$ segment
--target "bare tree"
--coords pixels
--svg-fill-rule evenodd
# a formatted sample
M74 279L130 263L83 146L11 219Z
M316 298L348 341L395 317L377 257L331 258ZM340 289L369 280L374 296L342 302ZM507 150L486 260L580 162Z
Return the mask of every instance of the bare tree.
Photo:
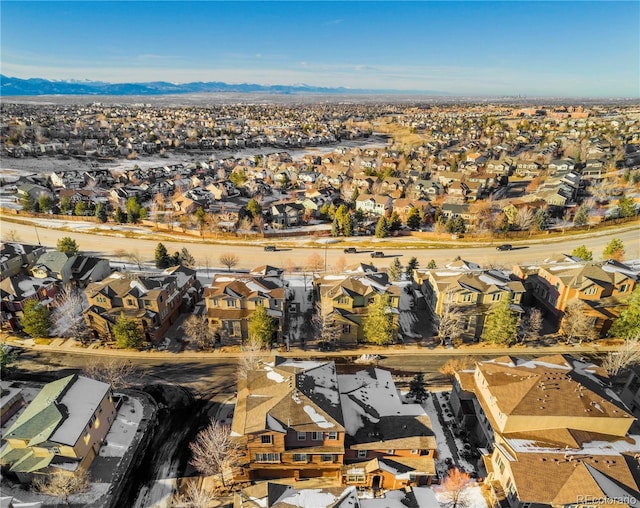
M528 206L519 208L515 217L515 223L518 228L522 231L527 231L531 228L534 223L534 212L532 208Z
M334 265L337 273L342 273L346 267L347 263L345 256L342 256L338 257Z
M469 495L469 490L473 483L470 475L457 468L451 468L448 472L444 482L437 489L447 508L464 508L472 506L472 501Z
M455 373L459 371L467 369L473 365L473 359L467 355L463 357L457 357L451 358L441 366L438 370L440 373L452 379L455 377Z
M142 256L137 249L133 251L129 252L126 253L126 256L129 262L133 264L136 264L139 270L141 269L141 266L144 261L143 257Z
M535 308L528 312L522 322L522 337L523 341L534 341L540 338L540 333L542 329L543 321L542 313L539 309Z
M15 229L11 229L6 232L3 236L4 236L4 241L9 242L19 242L20 240L19 236L16 230Z
M323 297L320 301L315 313L312 319L313 333L318 340L335 342L340 338L341 332L340 326L336 321L332 314L333 309L331 302L328 297Z
M245 379L249 372L257 369L264 356L262 349L262 345L259 340L250 338L242 347L242 353L239 359L238 365L237 376L238 380Z
M192 455L191 464L201 473L208 476L220 475L223 486L227 485L225 480L233 479L233 473L241 459L243 451L239 440L231 435L231 427L224 425L220 425L213 419L207 427L198 433L196 440L189 445Z
M313 272L319 272L323 270L324 266L324 261L322 257L317 253L313 253L307 258L306 263L309 270Z
M83 372L87 377L110 384L114 390L125 388L132 385L134 380L138 381L142 378L142 374L139 368L129 360L116 357L92 357L88 362Z
M636 336L625 341L621 348L617 351L613 351L606 354L602 362L602 366L610 376L615 376L626 371L631 367L640 363L640 336Z
M462 335L462 314L460 307L450 302L445 302L438 316L438 322L437 331L440 341L440 345L444 345L446 339L448 338L453 342L458 340Z
M57 295L53 305L53 310L51 315L52 327L52 334L59 337L76 338L85 339L87 334L87 329L83 313L88 307L88 303L85 294L67 283L60 291Z
M220 263L227 267L228 271L232 271L230 270L237 265L239 261L239 256L234 253L222 253L219 258Z
M200 349L209 349L214 345L215 331L210 326L207 317L205 316L190 315L183 323L183 328L185 336L190 340L196 343Z
M65 505L69 505L69 499L71 495L78 493L86 492L90 486L87 471L81 468L74 472L58 470L47 476L40 476L35 479L33 483L36 490L46 495L52 496L61 499Z
M186 486L181 490L182 492L176 494L172 502L172 506L179 508L208 508L214 501L218 500L220 496L212 489L204 487L204 485L200 486L198 482L191 479L187 479Z
M597 339L597 333L593 326L592 319L585 313L588 309L585 303L578 300L574 300L568 303L565 309L561 324L561 332L568 344L572 339L577 339L581 342L585 340L589 341Z

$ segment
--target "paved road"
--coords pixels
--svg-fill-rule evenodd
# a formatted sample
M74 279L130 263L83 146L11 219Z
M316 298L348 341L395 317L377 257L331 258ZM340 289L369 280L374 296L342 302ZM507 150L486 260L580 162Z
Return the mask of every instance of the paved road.
M626 259L640 259L640 236L637 223L614 230L595 230L588 233L566 237L551 235L547 238L520 242L512 241L515 250L498 252L495 247L504 242L499 240L475 247L463 242L443 241L440 248L416 247L417 239L408 237L388 239L351 238L348 245L364 245L357 254L343 254L344 242L331 245L320 244L309 238L300 239L270 240L205 243L193 238L171 241L161 238L148 239L119 237L50 229L46 229L42 220L24 224L8 222L6 217L1 217L3 238L12 230L19 240L54 247L60 236L70 236L76 240L83 251L111 257L119 249L129 252L136 251L149 263L153 260L155 247L160 239L171 253L186 246L201 267L220 267L219 255L226 252L234 252L239 258L238 269L249 269L266 263L278 266L308 267L310 255L318 254L330 270L343 263L371 262L380 267L388 266L397 255L404 264L414 255L423 267L433 258L440 267L457 256L484 265L511 267L515 264L539 262L554 254L569 253L577 246L584 244L593 251L595 260L599 259L606 244L614 237L621 238L626 248ZM386 258L372 260L371 255L372 250L384 251ZM262 247L269 243L279 247L276 252L265 252Z

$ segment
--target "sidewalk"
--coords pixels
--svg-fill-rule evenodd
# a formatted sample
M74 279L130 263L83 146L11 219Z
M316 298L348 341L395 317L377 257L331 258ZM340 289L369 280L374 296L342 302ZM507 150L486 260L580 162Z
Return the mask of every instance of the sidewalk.
M371 346L363 346L356 349L328 352L291 347L290 351L281 351L275 348L264 352L265 356L274 355L295 358L327 358L358 357L363 354L378 355L385 357L397 355L452 356L481 355L496 355L593 354L618 351L621 345L601 345L597 344L575 345L559 344L551 346L530 346L518 345L510 347L498 347L482 344L464 345L454 349L432 345L426 347L418 345L392 345L387 347ZM94 345L84 346L79 342L72 339L52 339L50 345L36 345L33 339L23 339L3 332L0 336L0 342L20 348L42 351L128 358L203 360L228 358L235 359L244 356L238 347L225 347L207 352L185 351L178 352L168 351L145 351L99 348Z

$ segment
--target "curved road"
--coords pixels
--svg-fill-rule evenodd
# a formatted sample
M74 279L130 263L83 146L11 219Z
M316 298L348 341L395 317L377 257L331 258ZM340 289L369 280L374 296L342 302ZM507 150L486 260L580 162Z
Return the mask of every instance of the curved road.
M382 239L355 237L346 242L324 245L308 237L279 240L268 240L262 239L253 241L237 240L206 243L192 237L169 240L159 237L149 239L86 233L46 228L46 220L26 220L31 223L21 224L12 222L10 217L3 216L1 225L3 239L11 232L20 241L53 247L61 236L70 236L76 240L82 251L112 258L118 250L138 252L145 261L152 262L159 238L171 253L186 247L195 258L198 266L211 268L220 267L219 254L230 252L235 253L239 259L237 269L250 269L263 264L271 264L277 266L308 267L311 255L318 254L329 271L340 265L364 262L385 268L398 255L404 264L414 255L423 267L432 258L440 267L457 256L484 266L502 266L508 269L515 264L539 262L555 254L569 253L576 247L583 244L593 251L595 260L600 259L602 251L612 238L619 238L623 241L626 251L625 259L640 259L640 231L636 222L616 229L609 228L565 237L550 235L548 239L513 241L514 249L510 251L496 251L495 247L504 241L498 240L475 247L469 243L444 240L435 248L433 242L424 241L425 247L416 247L422 240L409 237ZM356 246L359 252L355 254L343 254L344 245ZM268 244L275 244L279 249L275 252L264 252L264 246ZM371 254L374 250L385 252L385 258L372 259Z

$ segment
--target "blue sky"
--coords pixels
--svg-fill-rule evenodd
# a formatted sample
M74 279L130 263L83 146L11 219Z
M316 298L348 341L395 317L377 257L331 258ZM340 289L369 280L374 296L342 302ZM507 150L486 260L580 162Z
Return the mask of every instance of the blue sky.
M640 2L475 2L369 2L171 2L167 1L23 2L3 0L1 4L1 46L0 61L2 74L23 78L86 79L119 82L164 80L173 82L208 81L269 84L307 84L319 86L425 91L429 90L478 95L613 96L638 97L640 93Z

